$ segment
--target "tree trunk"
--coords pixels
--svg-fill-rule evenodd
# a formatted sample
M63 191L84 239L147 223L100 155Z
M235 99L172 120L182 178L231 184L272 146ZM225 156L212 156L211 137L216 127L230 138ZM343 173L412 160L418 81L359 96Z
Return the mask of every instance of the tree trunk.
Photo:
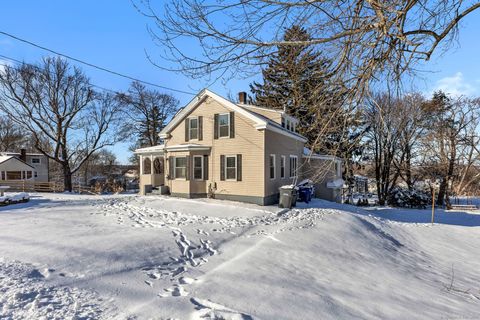
M72 175L70 167L68 163L64 163L63 166L64 184L64 191L71 192L72 192L73 188L72 179Z

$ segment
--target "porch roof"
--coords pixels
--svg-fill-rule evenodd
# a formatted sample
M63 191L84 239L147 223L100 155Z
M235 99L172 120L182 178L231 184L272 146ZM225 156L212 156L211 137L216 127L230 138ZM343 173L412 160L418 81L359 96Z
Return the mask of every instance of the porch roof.
M162 143L162 145L160 145L149 147L142 148L136 149L134 153L137 154L163 154L165 149L165 147Z
M202 145L196 144L179 144L177 145L167 146L165 149L170 152L181 151L208 151L212 148L209 146Z

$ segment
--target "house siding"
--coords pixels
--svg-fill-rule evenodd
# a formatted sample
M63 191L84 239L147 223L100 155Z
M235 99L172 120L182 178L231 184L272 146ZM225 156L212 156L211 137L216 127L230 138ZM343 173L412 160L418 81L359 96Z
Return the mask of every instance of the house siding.
M331 201L340 202L341 200L341 189L333 189L327 187L327 182L342 178L341 173L342 169L340 161L317 159L309 159L308 157L302 159L302 177L307 178L313 181L315 186L315 196L324 199ZM337 173L335 170L335 161L339 167Z
M266 130L265 133L265 151L264 160L265 164L264 168L265 176L265 196L272 198L278 196L279 191L278 189L283 185L287 185L296 182L293 178L290 178L289 163L289 159L290 155L297 156L298 173L301 174L302 170L300 166L303 152L304 143L276 132ZM275 154L275 179L270 179L270 167L269 158L271 154ZM280 172L281 156L285 156L285 177L281 178Z
M207 182L203 183L192 182L192 189L186 186L189 185L188 181L178 182L175 180L167 181L171 188L171 193L202 193L201 190L208 190L208 184L216 185L216 190L215 194L221 196L226 195L264 197L264 167L265 163L264 154L264 132L254 129L254 122L238 113L234 113L235 134L235 138L222 138L214 139L214 114L229 113L231 110L225 107L212 98L208 97L194 109L187 117L203 116L203 140L194 139L187 142L185 140L185 121L180 121L176 127L170 132L170 136L166 143L166 147L186 143L193 143L212 147L209 153L209 178ZM242 154L242 181L220 181L220 155L235 155ZM168 152L167 156L174 156L182 153L176 152Z

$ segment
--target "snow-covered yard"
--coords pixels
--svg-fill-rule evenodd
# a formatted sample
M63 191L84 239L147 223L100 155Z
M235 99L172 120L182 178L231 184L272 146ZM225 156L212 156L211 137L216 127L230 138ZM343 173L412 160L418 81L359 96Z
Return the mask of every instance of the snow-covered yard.
M315 200L306 207L283 211L275 207L261 207L230 202L207 200L187 200L164 197L116 196L86 196L59 194L33 194L30 202L0 208L0 318L17 319L211 319L480 319L480 215L474 213L437 211L437 225L430 225L430 210L402 210L386 208L366 209Z

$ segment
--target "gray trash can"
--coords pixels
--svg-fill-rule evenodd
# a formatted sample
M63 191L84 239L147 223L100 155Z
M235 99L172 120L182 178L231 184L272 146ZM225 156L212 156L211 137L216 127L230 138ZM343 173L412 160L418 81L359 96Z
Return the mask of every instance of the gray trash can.
M287 208L291 209L292 207L296 205L297 195L297 191L295 187L293 186L283 186L279 188L279 195L280 193L279 202L279 207L282 208Z

